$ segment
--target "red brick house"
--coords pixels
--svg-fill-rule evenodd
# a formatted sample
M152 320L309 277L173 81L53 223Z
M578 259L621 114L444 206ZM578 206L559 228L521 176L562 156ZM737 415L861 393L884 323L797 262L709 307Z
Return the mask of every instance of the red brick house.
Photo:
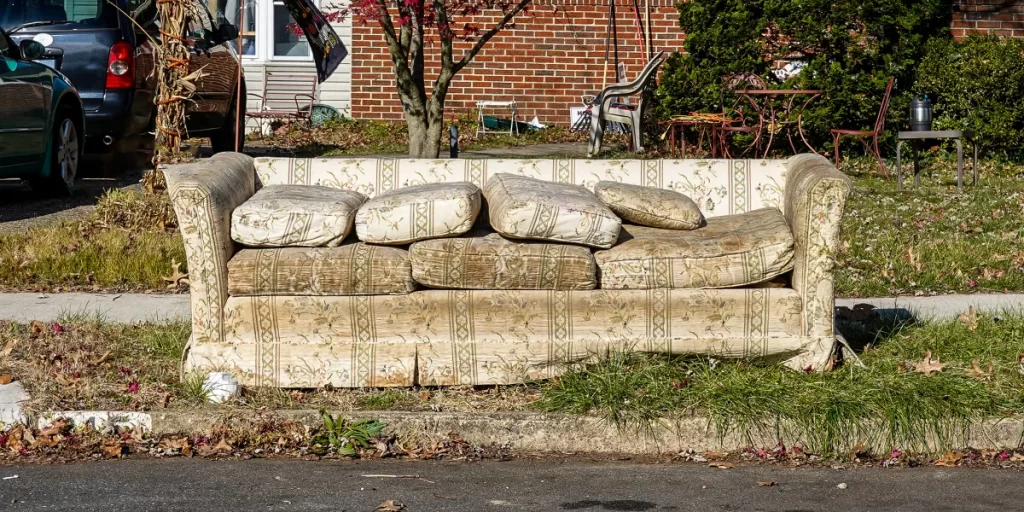
M453 116L466 115L482 100L517 100L522 116L528 120L537 115L542 123L568 125L570 107L581 106L581 95L597 93L606 79L613 80L614 71L606 68L604 57L609 11L606 0L535 0L528 12L517 17L515 27L498 34L454 81L448 97L448 110ZM362 24L357 20L344 22L339 29L350 49L350 55L339 74L321 88L321 99L360 119L402 120L403 116L395 88L390 60L379 28L374 23ZM973 33L989 33L1004 37L1024 37L1024 0L956 0L951 29L957 38ZM639 44L632 0L616 0L616 20L619 60L625 64L625 76L633 78L643 66L643 55ZM647 0L650 4L653 48L669 52L681 50L685 36L678 26L678 13L674 0ZM482 27L493 26L500 12L492 11L466 21ZM271 65L301 65L292 56L288 62L266 61ZM259 78L255 74L248 64L245 69L250 82ZM466 42L456 44L456 56L466 49ZM643 12L643 0L637 0ZM272 35L271 26L265 32ZM428 51L429 58L437 55Z

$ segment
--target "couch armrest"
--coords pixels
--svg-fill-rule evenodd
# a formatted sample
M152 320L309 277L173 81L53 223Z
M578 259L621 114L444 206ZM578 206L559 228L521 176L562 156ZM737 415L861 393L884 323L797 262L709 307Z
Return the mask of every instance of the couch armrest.
M227 299L227 263L236 250L230 235L230 221L233 210L254 194L255 183L253 158L239 153L222 153L202 162L166 166L164 170L170 196L176 213L186 252L190 285L193 341L202 342L219 342L223 340L223 307Z
M834 265L839 239L841 222L847 198L852 189L851 181L822 156L805 154L792 157L787 162L787 174L785 186L785 215L795 237L795 263L792 281L793 288L802 296L804 311L803 331L805 336L819 338L834 337L833 325L834 319Z

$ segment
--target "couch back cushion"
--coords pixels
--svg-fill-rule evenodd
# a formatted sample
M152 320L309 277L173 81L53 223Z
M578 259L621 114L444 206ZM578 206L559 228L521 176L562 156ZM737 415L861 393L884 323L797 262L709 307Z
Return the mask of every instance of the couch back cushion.
M765 207L774 207L782 210L786 168L785 160L710 159L652 160L520 159L458 159L450 160L351 158L323 158L309 159L262 157L255 159L257 187L274 184L302 184L326 186L358 191L370 197L404 187L436 182L469 181L483 188L490 177L498 173L512 173L554 182L582 185L592 190L599 181L605 180L670 189L686 195L697 203L706 217L742 213Z

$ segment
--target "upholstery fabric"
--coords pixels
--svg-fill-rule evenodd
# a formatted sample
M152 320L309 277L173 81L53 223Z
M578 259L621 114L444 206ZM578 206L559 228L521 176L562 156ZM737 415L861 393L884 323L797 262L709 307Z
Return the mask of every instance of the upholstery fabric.
M595 187L595 194L616 214L624 220L640 225L650 227L681 230L691 230L702 226L705 221L700 209L694 201L682 194L671 190L601 180Z
M169 194L177 216L186 254L189 276L193 343L215 343L223 340L224 305L228 297L226 264L237 249L230 236L231 215L234 209L253 195L255 182L252 157L238 153L220 153L209 159L189 164L168 165L164 170Z
M482 289L588 290L596 287L596 265L589 249L574 245L509 241L494 233L479 236L429 240L414 243L410 248L413 278L422 285L434 288Z
M319 186L275 185L262 188L232 212L231 235L236 242L251 247L299 247L338 246L351 231L356 209L366 201L366 196L358 192Z
M602 248L610 248L617 238L621 223L620 219L591 192L580 186L554 183L512 174L501 173L493 175L484 187L484 195L488 201L490 225L500 234L511 238L548 240L572 243Z
M825 369L837 345L833 329L833 268L841 220L851 183L824 158L802 154L787 160L459 160L251 158L242 154L222 153L202 162L169 166L165 171L188 261L193 331L182 362L184 371L231 371L245 383L289 387L407 386L416 383L512 383L557 375L567 360L582 360L613 348L742 357L766 356L799 370ZM428 183L467 181L483 186L499 172L592 188L601 180L672 189L694 199L707 219L769 207L782 210L793 232L796 253L790 288L603 290L577 291L501 291L429 290L389 296L228 296L227 264L238 248L230 234L232 212L259 188L274 185L319 185L358 191L368 196ZM627 305L636 294L646 294L651 313ZM536 294L552 295L555 299L537 313ZM381 308L386 301L407 306ZM615 304L597 309L600 300Z
M747 285L768 280L793 269L794 257L794 241L785 217L778 209L766 208L743 214L718 217L708 220L705 227L691 231L669 230L630 225L624 226L618 245L608 250L595 252L595 258L600 270L600 288L605 289L691 288L717 288Z
M473 226L481 207L481 193L479 187L469 182L435 183L409 187L383 194L366 202L356 214L356 231L359 239L370 243L400 245L431 238L454 236L464 233Z
M537 290L428 290L393 296L301 297L281 296L231 297L226 304L226 344L193 348L191 357L200 367L226 363L274 382L293 387L342 386L378 386L408 378L417 365L419 384L434 385L513 383L556 375L562 362L596 354L600 348L618 344L638 351L703 354L722 357L760 357L795 354L806 341L797 337L802 328L800 298L792 289L543 291ZM417 354L415 366L409 359L410 352Z
M591 160L587 159L437 159L319 158L311 159L260 157L255 160L258 186L277 184L313 184L358 191L371 197L402 188L429 183L469 181L483 188L495 174L506 173L535 178L554 183L581 185L592 190L599 181L613 181L671 190L684 194L698 204L706 218L739 213L767 207L784 208L783 196L787 173L786 160L716 159Z
M787 178L785 190L785 200L786 216L795 236L795 263L792 281L793 288L801 295L805 310L805 336L823 338L833 336L834 328L834 273L835 257L838 246L841 222L847 199L852 189L850 179L839 171L825 158L817 155L799 155L789 159L790 171ZM820 369L821 362L811 362L812 369Z
M408 252L399 248L371 245L357 242L329 248L295 248L249 249L239 251L228 263L228 290L231 296L256 295L352 295L405 294L415 289Z

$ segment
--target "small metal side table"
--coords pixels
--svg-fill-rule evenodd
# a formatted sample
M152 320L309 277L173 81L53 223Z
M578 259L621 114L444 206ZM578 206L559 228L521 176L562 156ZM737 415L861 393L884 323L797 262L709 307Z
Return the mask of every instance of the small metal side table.
M897 190L902 191L901 148L907 141L924 140L934 140L955 139L958 151L957 172L957 184L959 193L963 191L963 139L969 139L973 146L973 184L977 186L978 176L978 166L977 162L978 152L977 140L973 131L966 131L947 130L943 131L899 131L898 136L896 165L897 177ZM918 151L914 151L914 186L919 186Z

